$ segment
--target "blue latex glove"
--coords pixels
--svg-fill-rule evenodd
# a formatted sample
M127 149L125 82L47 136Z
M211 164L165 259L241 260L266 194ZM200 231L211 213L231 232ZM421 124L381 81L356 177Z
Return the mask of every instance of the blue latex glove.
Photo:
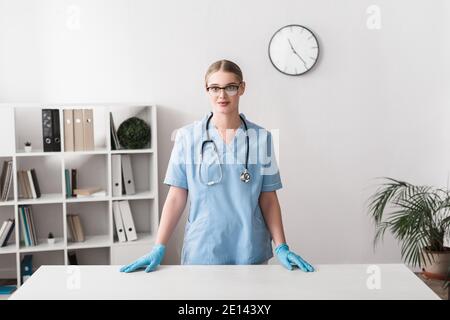
M119 272L129 273L142 268L146 268L145 271L147 273L155 270L158 265L159 265L163 259L165 252L165 246L161 244L157 244L159 245L155 245L150 253L138 259L132 263L122 267Z
M293 270L293 267L298 266L302 271L307 272L312 272L315 270L314 269L309 263L304 260L298 255L291 251L289 249L288 245L284 243L283 243L276 247L275 251L278 259L284 267L285 267L289 270Z

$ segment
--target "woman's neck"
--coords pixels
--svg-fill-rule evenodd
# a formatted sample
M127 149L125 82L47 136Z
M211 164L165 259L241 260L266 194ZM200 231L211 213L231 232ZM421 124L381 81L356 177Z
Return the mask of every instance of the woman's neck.
M240 127L241 123L241 120L238 112L232 114L228 114L214 113L212 119L213 125L220 130L232 129L236 129Z

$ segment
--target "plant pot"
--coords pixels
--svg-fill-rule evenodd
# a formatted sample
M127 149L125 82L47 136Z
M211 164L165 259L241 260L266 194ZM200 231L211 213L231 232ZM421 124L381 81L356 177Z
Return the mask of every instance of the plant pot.
M25 146L24 149L25 147L25 152L29 153L30 152L32 151L32 146Z
M430 278L445 280L448 274L448 269L450 265L450 248L445 248L445 251L428 251L432 254L431 264L428 260L422 269L425 276L428 276Z
M53 245L55 242L55 238L49 238L47 239L48 243L49 244Z

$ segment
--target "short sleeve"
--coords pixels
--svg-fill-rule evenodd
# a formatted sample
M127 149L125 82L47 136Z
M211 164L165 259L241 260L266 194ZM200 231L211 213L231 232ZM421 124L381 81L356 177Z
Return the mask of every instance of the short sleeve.
M185 147L186 140L183 135L181 130L177 130L175 141L174 143L164 181L164 184L181 188L188 189L186 174L186 145Z
M279 170L276 158L272 135L271 133L267 133L267 139L266 148L267 152L266 154L267 156L262 167L262 187L261 192L268 192L277 190L282 188L282 184Z

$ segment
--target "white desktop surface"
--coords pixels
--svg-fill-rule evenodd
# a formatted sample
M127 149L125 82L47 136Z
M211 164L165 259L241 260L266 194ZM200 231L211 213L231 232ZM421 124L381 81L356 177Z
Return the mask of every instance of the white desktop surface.
M289 271L278 265L216 265L212 266L196 265L160 265L157 271L146 273L142 271L127 274L119 272L119 266L41 266L10 298L11 300L30 299L118 299L211 300L245 300L266 300L329 299L440 299L437 295L418 278L415 274L402 264L376 264L379 268L380 289L368 289L367 280L373 275L367 265L352 264L354 265L317 265L315 273L305 273L297 269Z

